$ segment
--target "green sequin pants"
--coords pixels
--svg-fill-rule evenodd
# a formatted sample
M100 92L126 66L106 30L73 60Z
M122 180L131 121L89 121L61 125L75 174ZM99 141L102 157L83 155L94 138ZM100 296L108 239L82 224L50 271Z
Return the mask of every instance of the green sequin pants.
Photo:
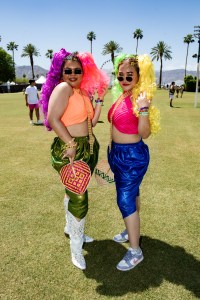
M77 143L76 155L74 160L81 160L87 163L89 166L92 174L98 161L99 148L99 144L95 137L95 140L93 150L93 154L90 154L90 148L88 135L84 137L76 137L75 140ZM69 197L68 209L71 214L80 219L84 218L86 216L88 209L88 193L87 189L83 195L78 195L69 191L69 190L65 189L66 193ZM69 163L69 158L62 159L63 152L65 147L65 143L58 137L56 137L53 142L51 146L51 159L53 168L59 173L61 168L65 165Z

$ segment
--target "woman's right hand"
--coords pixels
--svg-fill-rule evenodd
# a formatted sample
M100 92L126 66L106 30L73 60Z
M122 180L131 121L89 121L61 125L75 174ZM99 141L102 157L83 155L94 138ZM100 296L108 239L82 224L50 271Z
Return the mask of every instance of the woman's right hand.
M104 87L101 92L98 92L98 98L104 100L104 98L108 90L108 87Z
M70 148L66 149L63 153L62 159L66 158L67 157L69 158L71 166L72 164L73 166L74 159L76 155L76 147L72 148Z

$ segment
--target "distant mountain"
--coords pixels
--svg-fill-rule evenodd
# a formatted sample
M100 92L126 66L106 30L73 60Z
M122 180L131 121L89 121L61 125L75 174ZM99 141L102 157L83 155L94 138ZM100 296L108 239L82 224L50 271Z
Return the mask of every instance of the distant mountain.
M174 69L176 70L163 71L162 74L162 84L168 84L172 82L173 81L184 81L185 71L184 69ZM187 71L187 76L190 75L195 76L197 75L196 71ZM112 71L111 69L107 70L109 69L105 70L104 71L111 77L112 75ZM159 80L159 71L155 71L156 75L156 81L158 84Z
M174 69L176 70L163 71L162 74L162 84L168 84L172 82L173 81L184 81L185 74L185 70L183 69ZM190 75L194 76L193 77L197 75L196 71L187 71L187 76ZM156 81L158 84L159 80L159 71L156 71Z
M32 77L32 73L31 66L16 66L15 70L16 74L16 78L23 78L23 74L27 75L26 76L26 78L31 79ZM49 71L39 66L35 65L34 64L34 69L35 79L39 78L42 75L46 77L46 75L48 72Z
M172 82L173 81L182 81L184 80L185 70L183 69L174 69L176 70L163 71L162 74L162 84L168 84ZM31 79L32 77L32 75L31 66L18 66L14 69L16 69L16 77L19 78L23 78L23 74L26 74L26 78ZM42 76L40 75L46 76L46 75L48 72L49 71L39 66L35 65L34 67L34 71L36 78ZM112 76L112 71L111 69L103 70L108 74L111 79ZM187 71L187 75L189 75L196 76L196 71ZM156 81L158 84L159 80L159 71L156 71Z

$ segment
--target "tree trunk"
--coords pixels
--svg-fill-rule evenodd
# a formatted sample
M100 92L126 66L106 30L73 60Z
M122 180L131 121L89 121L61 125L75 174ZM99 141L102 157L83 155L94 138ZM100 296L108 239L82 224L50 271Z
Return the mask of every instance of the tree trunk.
M15 64L14 63L14 50L12 50L13 54L13 68Z
M161 88L162 78L162 66L163 68L162 58L160 58L161 63L160 68L160 73L159 84L159 88Z
M31 56L30 55L30 59L32 71L32 76L34 80L35 76L34 73L34 69L33 65L34 65L33 61L33 57Z
M189 45L188 43L187 48L186 60L185 65L185 76L186 78L186 73L187 65L188 51Z
M114 52L112 52L111 55L111 60L113 64L114 67Z
M138 44L138 40L137 38L136 50L136 54L137 56Z

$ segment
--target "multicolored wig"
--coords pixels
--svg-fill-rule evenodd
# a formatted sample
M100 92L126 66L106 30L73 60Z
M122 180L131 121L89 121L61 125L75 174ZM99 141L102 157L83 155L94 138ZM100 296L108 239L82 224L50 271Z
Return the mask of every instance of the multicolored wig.
M48 130L52 130L52 129L47 120L48 108L49 99L53 90L60 82L62 74L63 65L66 60L77 60L81 64L83 71L83 76L80 88L85 91L89 95L93 95L96 91L101 93L104 88L107 88L110 80L106 73L105 73L97 67L91 54L89 53L79 53L77 52L71 53L62 48L60 51L54 54L50 68L50 70L47 75L46 82L43 84L42 89L40 101L42 108L44 116L44 123Z
M155 73L153 64L151 60L147 54L141 55L137 55L121 53L120 55L116 57L114 63L114 67L115 75L118 75L119 66L126 60L130 61L130 65L133 65L138 73L139 77L138 83L135 86L132 91L132 97L134 112L138 118L139 115L138 106L136 101L141 92L145 91L147 95L147 99L152 100L154 94L156 90L156 84ZM160 112L156 107L151 104L149 110L149 117L151 129L151 133L153 134L157 133L160 129ZM116 100L119 96L123 91L116 76L112 90L112 93Z

